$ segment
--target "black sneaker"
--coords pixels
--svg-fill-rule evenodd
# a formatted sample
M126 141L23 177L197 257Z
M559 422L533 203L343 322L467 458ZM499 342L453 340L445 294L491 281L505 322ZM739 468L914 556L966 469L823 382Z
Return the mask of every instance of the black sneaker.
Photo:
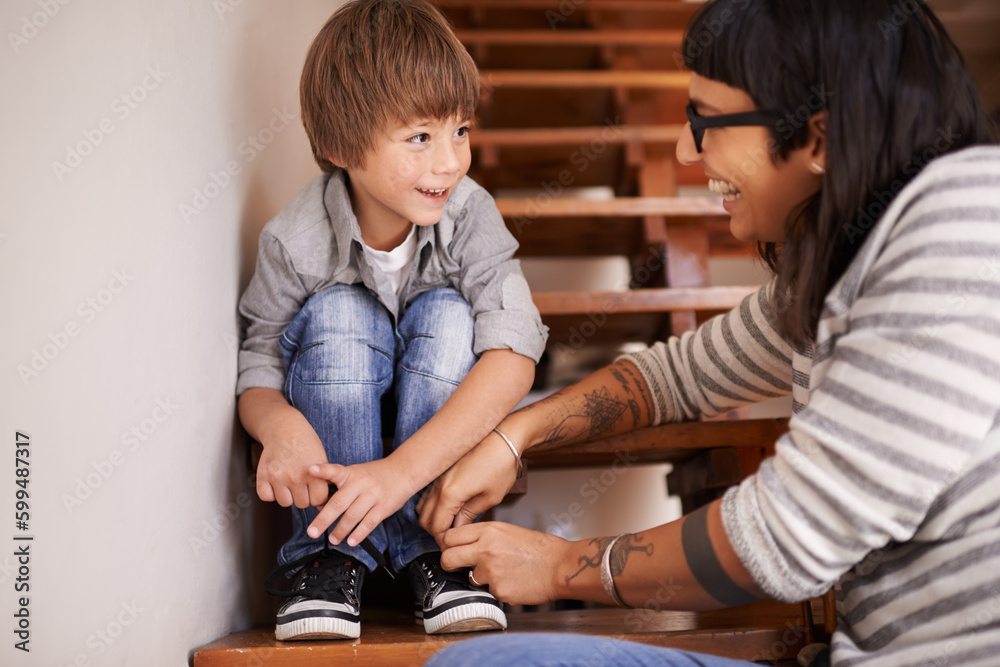
M292 597L277 611L275 637L281 641L319 639L358 638L360 634L360 592L366 570L365 566L355 559L332 550L324 550L310 554L291 563L280 566L268 576L264 586L267 592L275 595ZM274 590L269 585L272 580L293 571L301 565L291 591Z
M507 621L500 602L483 587L473 587L468 579L468 570L464 569L454 572L447 572L440 565L440 552L431 552L420 556L408 565L416 599L415 606L416 623L424 627L426 634L469 632L506 629Z

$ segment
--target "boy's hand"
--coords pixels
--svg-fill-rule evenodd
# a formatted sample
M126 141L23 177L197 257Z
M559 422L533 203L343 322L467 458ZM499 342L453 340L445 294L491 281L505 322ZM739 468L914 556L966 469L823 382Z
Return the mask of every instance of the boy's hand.
M421 526L433 536L442 547L442 535L447 529L471 523L481 514L501 502L516 480L517 466L509 447L495 434L491 434L446 472L424 493L417 506Z
M332 523L341 519L330 535L330 543L337 545L346 538L349 546L357 546L386 518L400 509L415 492L404 481L405 477L396 467L391 457L374 461L348 466L333 464L314 465L309 467L308 473L325 487L330 482L338 488L307 529L308 535L314 539L319 538Z
M328 498L328 484L307 473L311 464L326 463L327 458L324 447L315 432L303 418L302 423L287 423L280 432L281 436L262 443L264 450L257 468L256 485L258 496L266 502L275 501L283 507L295 506L301 508L322 505Z

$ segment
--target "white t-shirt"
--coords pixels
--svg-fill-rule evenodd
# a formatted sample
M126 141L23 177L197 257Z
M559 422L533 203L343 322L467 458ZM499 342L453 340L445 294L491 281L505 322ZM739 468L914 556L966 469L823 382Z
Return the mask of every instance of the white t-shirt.
M372 249L366 245L366 249L370 254L374 262L385 274L394 292L399 295L405 276L407 276L414 260L417 246L416 225L412 225L409 233L403 242L395 248L389 251L383 251Z

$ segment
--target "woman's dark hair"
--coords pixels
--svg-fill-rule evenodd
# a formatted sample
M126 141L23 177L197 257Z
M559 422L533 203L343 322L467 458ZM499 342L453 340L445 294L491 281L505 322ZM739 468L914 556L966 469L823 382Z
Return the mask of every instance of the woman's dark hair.
M781 119L774 127L775 161L807 143L809 118L818 111L826 111L826 171L820 192L794 209L786 223L784 243L758 243L758 251L777 276L778 331L799 348L814 340L824 298L843 273L895 195L934 157L973 145L995 142L995 129L980 103L978 93L959 52L938 19L920 0L710 0L690 21L683 44L684 63L697 75L746 91L759 109L776 111Z

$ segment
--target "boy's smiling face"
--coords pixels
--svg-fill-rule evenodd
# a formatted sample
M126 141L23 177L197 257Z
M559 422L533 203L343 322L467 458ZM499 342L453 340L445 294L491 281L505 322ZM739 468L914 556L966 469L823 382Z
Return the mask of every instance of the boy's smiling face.
M469 142L468 119L453 116L447 119L423 120L392 126L377 139L375 149L368 154L363 168L348 168L350 196L366 244L377 250L390 250L402 242L413 224L425 226L437 223L442 216L447 199L468 171L471 163L471 151Z

